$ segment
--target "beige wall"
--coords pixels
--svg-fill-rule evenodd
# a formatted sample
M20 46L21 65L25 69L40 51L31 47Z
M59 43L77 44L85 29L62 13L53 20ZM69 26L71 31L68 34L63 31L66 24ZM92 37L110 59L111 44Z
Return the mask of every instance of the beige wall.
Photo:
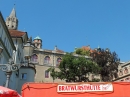
M45 66L36 66L36 72L37 70L35 77L35 82L53 82L53 78L51 76L49 72L49 77L47 78L45 78L45 71L49 69L51 67ZM59 79L55 79L54 82L64 82L64 81ZM57 68L56 69L57 71Z
M53 79L50 74L50 71L49 73L49 77L47 78L45 78L45 71L49 69L51 67L52 67L56 68L56 70L58 70L58 67L57 69L56 67L57 59L57 58L61 58L62 60L62 56L65 54L54 53L50 52L37 52L36 54L38 57L38 61L40 66L36 65L36 69L35 82L53 82ZM44 58L47 56L51 57L50 58L50 62L48 64L44 62ZM63 80L57 79L55 80L54 81L55 82L65 82Z

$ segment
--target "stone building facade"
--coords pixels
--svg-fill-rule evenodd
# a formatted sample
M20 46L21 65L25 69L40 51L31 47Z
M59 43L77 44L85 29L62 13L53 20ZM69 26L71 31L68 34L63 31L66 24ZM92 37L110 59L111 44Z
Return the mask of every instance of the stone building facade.
M66 52L59 50L56 46L54 50L50 50L40 49L36 48L34 51L34 55L33 53L31 61L32 60L34 62L38 62L38 65L36 65L36 69L35 82L65 82L59 79L55 79L54 81L50 74L50 72L48 72L48 70L50 67L54 67L58 72L58 68L57 68L59 65L62 59L62 57L65 53Z
M119 65L118 70L118 77L113 79L113 81L122 82L130 82L130 61L128 62L126 62Z
M42 45L41 47L42 42L41 38L37 36L38 37L34 38L33 43L34 44L36 49L35 49L33 53L32 58L31 60L35 62L38 62L38 65L36 65L36 69L35 82L65 82L65 80L56 79L54 80L51 76L49 71L48 73L48 69L51 67L54 67L57 72L59 70L58 67L59 66L61 61L62 61L62 57L66 54L64 51L58 49L56 45L54 48L54 50L52 50L42 49ZM91 81L93 78L97 78L100 79L99 77L101 76L97 75L90 74L89 76L88 76ZM88 46L83 46L84 49L90 49L90 47ZM76 54L73 55L76 57L80 57L80 55ZM86 56L85 55L86 59L90 57ZM39 41L40 45L37 45Z

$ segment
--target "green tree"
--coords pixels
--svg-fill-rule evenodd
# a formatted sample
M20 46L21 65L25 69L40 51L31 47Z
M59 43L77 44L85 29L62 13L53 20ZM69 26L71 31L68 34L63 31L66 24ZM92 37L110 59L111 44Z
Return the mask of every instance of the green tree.
M96 49L92 52L94 53L91 53L92 60L98 64L98 65L101 69L100 70L101 80L106 82L107 81L112 81L114 75L115 78L117 78L118 66L120 62L120 59L119 59L117 54L114 52L110 52L110 51L107 47L106 51L105 49L97 48L99 49Z
M60 67L58 67L60 71L58 72L59 71L55 71L55 68L51 68L47 69L51 72L51 75L54 79L59 78L62 80L66 80L66 82L80 82L85 81L83 82L88 82L89 80L87 76L89 73L98 74L100 70L99 66L94 62L90 61L92 60L87 59L84 57L76 57L69 53L67 54L64 56L63 55L62 61L59 66Z
M76 49L75 53L81 55L85 55L89 56L90 55L90 51L89 50L81 49L83 48L79 48L77 49Z

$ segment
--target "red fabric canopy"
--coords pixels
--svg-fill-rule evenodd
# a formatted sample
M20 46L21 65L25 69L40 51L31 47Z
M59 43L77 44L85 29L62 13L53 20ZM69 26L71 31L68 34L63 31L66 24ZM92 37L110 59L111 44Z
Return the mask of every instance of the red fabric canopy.
M62 83L25 83L22 88L22 97L130 97L130 82L112 82L113 87L113 91L111 92L103 91L105 92L98 91L100 92L90 92L92 91L88 92L57 92L57 87L59 84L61 85ZM95 82L91 83L93 82L89 82L88 83L92 84ZM80 83L73 83L74 84L82 84ZM101 83L99 82L98 82L99 84ZM69 84L73 84L71 83L69 83ZM84 82L83 84L85 84Z
M23 97L21 96L14 90L12 90L8 88L0 86L0 97Z

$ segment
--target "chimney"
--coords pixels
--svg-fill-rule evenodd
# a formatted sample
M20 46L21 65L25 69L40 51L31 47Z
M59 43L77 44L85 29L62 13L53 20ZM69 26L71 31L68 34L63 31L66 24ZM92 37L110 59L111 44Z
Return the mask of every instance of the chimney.
M57 46L55 46L54 48L55 52L57 50Z

